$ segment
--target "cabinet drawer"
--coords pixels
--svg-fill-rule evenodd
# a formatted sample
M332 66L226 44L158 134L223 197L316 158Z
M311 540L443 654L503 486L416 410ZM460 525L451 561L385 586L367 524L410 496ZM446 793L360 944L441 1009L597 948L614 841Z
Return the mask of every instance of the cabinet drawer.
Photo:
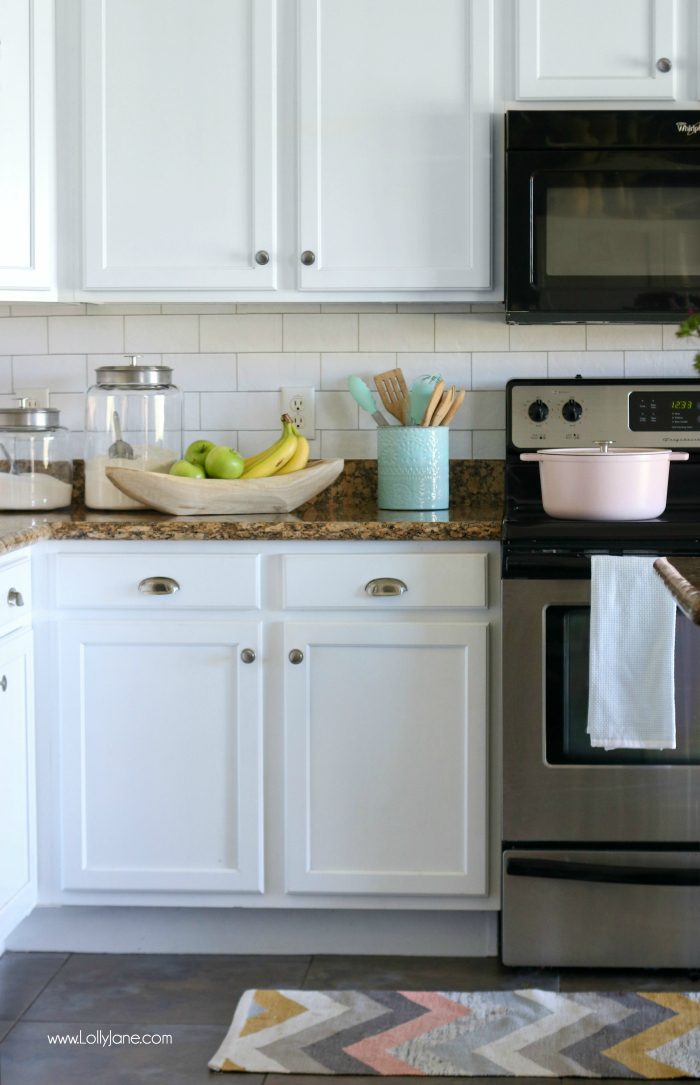
M77 608L126 607L132 609L184 609L189 608L258 609L260 605L259 558L256 554L214 556L209 555L161 553L149 551L132 554L112 554L84 556L77 554L59 554L56 563L56 604L62 608Z
M378 554L356 555L291 555L284 558L284 605L287 609L360 608L458 608L487 606L487 554Z
M0 568L0 635L4 635L13 628L21 625L28 616L31 610L31 568L29 560L25 559L11 563Z

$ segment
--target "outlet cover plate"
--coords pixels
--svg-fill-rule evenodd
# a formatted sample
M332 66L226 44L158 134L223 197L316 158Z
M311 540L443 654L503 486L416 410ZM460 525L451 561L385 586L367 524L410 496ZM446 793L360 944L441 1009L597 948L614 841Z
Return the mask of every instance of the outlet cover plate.
M315 389L308 387L303 388L297 387L282 387L280 391L280 402L281 412L289 414L303 435L310 440L316 436L315 417Z

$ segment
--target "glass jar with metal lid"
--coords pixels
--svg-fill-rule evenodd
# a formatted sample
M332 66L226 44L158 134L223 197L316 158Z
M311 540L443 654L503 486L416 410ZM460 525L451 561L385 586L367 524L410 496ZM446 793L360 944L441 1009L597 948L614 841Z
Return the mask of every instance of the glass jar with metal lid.
M87 391L85 435L85 503L92 509L124 509L143 508L141 504L120 491L105 474L108 467L127 467L150 471L167 472L172 463L180 458L182 441L182 394L172 382L172 369L166 366L150 364L138 364L139 355L126 355L131 364L101 366L96 371L97 382Z
M73 467L70 445L70 431L60 425L60 414L57 409L33 407L20 398L18 407L0 409L0 510L56 509L70 505L72 497Z

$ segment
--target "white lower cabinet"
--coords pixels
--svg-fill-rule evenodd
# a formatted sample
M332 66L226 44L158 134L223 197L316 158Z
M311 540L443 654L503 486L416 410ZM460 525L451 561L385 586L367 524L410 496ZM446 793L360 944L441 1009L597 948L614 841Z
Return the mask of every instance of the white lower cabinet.
M486 768L487 624L415 621L350 622L290 622L285 626L286 783L286 885L289 892L456 895L486 893Z
M432 544L242 541L189 543L49 543L45 584L52 643L46 668L59 699L43 698L40 715L42 733L56 750L42 794L42 904L164 905L201 907L491 910L497 908L496 793L488 780L498 754L498 544L454 543ZM143 591L154 577L179 589L168 594Z
M110 612L98 620L59 621L59 669L61 690L62 830L62 880L64 889L260 892L263 888L262 841L260 626L256 621L194 620L174 614L134 621Z
M23 630L0 639L0 954L7 936L36 903L36 864L35 860L33 682L31 630Z

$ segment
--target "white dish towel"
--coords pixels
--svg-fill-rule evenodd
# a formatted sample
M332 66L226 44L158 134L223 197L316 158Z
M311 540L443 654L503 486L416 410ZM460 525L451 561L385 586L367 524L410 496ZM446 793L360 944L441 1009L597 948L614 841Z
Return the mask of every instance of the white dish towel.
M653 568L654 558L594 555L591 559L591 608L588 730L592 747L642 749L675 749L675 729L674 662L676 605L671 594Z

